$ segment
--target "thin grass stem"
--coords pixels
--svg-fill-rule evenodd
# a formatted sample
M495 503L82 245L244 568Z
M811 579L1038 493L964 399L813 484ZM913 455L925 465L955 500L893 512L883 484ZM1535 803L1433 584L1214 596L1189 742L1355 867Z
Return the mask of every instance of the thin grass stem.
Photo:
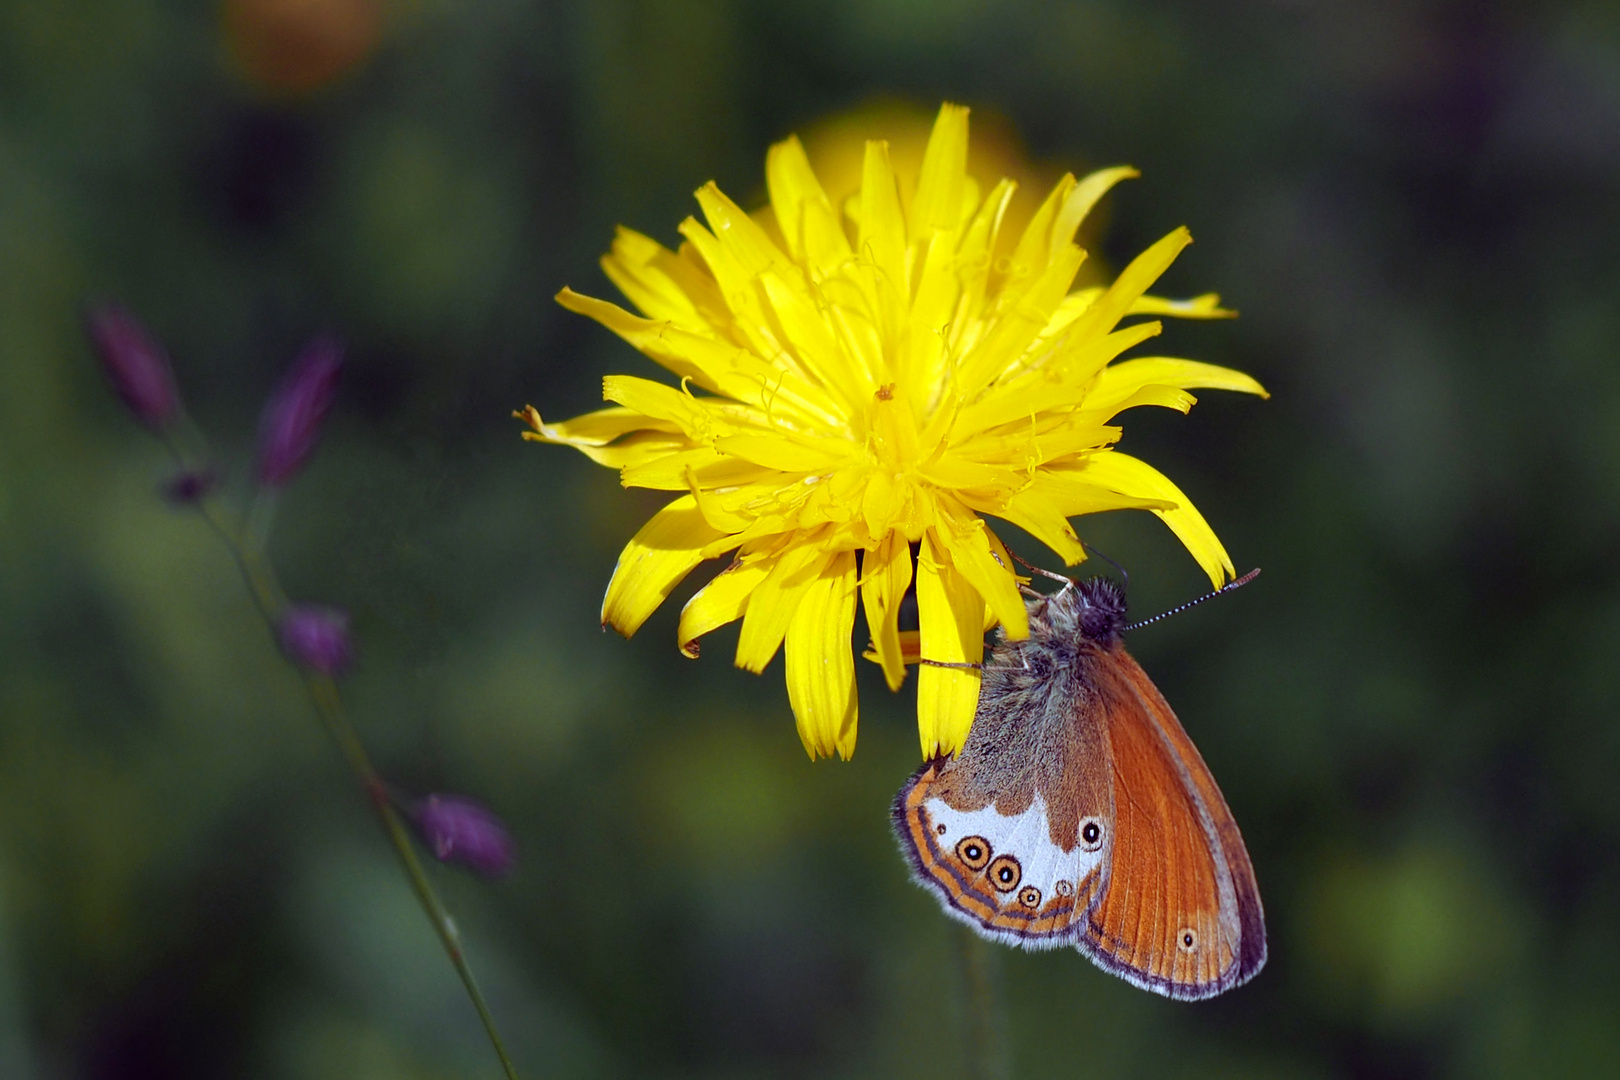
M431 884L385 782L376 771L357 733L348 720L335 682L328 675L308 674L305 679L318 714L364 787L383 824L419 900L465 988L508 1077L517 1080L517 1075L479 985L465 956L456 926Z

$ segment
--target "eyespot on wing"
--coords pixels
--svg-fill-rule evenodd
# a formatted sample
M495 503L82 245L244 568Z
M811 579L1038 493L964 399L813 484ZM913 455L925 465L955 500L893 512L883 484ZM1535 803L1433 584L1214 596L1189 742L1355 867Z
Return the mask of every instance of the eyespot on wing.
M941 805L931 795L939 761L923 766L897 795L893 811L894 827L916 880L938 901L945 912L991 940L1035 950L1070 946L1077 914L1094 892L1097 876L1093 873L1078 891L1071 884L1067 895L1058 889L1044 890L1024 882L1024 862L1007 850L999 850L996 840L976 832L942 834L928 807ZM1018 821L986 809L979 812L1010 832L1026 835L1044 833L1045 825L1025 822L1019 831ZM959 854L965 848L978 865L970 866ZM1012 878L993 879L997 870L1007 871Z

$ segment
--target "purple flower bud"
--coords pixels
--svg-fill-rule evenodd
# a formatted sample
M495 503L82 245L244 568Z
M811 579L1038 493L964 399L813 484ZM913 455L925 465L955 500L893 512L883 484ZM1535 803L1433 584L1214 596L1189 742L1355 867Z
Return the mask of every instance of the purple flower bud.
M104 370L117 394L139 422L155 431L161 431L176 419L180 411L180 400L168 359L165 353L128 311L118 305L109 303L96 307L86 316L86 328L96 348Z
M352 658L351 642L348 627L348 615L340 610L313 605L291 605L283 612L278 625L278 635L285 654L299 667L328 675L337 675L346 670Z
M163 485L163 495L174 506L193 506L209 495L218 483L219 477L214 470L207 468L191 468L176 473Z
M342 347L335 339L324 337L315 340L306 347L267 404L261 424L257 469L258 482L269 487L282 487L303 467L318 442L324 420L332 404L343 360Z
M458 862L483 875L498 876L508 872L515 858L514 844L504 826L494 814L473 800L455 796L429 795L415 804L412 815L425 842L440 861Z

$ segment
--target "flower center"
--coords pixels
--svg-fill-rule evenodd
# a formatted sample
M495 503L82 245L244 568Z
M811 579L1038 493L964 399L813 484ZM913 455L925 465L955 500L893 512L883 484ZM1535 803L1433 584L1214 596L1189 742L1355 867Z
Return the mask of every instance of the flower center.
M920 462L919 432L915 416L905 395L897 392L895 383L879 386L875 394L870 416L869 451L877 467L894 475L911 472Z

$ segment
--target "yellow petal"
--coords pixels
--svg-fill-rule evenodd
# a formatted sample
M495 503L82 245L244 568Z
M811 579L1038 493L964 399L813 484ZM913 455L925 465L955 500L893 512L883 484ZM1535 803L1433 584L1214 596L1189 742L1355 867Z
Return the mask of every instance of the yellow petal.
M1010 553L998 536L986 525L984 532L998 565L1010 568L1014 567L1014 561ZM1001 621L987 603L985 611L985 618L982 629L986 634ZM1028 584L1029 579L1019 575L1013 570L1015 591L1019 584ZM1020 602L1023 602L1022 594L1019 593ZM1027 621L1027 604L1026 606L1026 623Z
M612 626L626 637L633 635L646 619L667 597L677 583L701 561L701 549L723 535L703 520L690 496L684 496L671 502L653 516L623 549L604 598L601 617L603 624Z
M1055 259L1063 246L1073 241L1079 227L1098 201L1119 181L1140 177L1139 171L1129 165L1096 171L1079 180L1065 198L1053 221L1049 244L1049 258Z
M1072 332L1081 337L1109 330L1128 312L1146 291L1164 272L1184 248L1193 241L1186 227L1180 227L1165 236L1135 258L1099 298L1089 305L1076 321Z
M874 140L866 143L860 198L860 216L857 251L876 266L888 294L896 298L909 297L910 292L906 250L905 220L901 210L895 175L890 161L888 143Z
M750 352L759 357L778 357L783 347L766 315L764 299L759 287L761 275L773 266L791 274L798 272L758 222L741 210L711 182L696 193L712 229L712 233L688 217L679 230L698 250L711 271L732 317L729 321L733 337L742 336Z
M928 416L930 412L947 412L954 407L955 394L946 394L947 366L954 360L947 349L947 339L952 315L959 305L961 282L956 248L957 232L936 231L925 247L910 312L895 343L897 391L908 397L915 415ZM951 399L949 408L936 409L942 395Z
M737 514L725 505L724 501L704 490L697 481L695 471L689 465L684 471L687 488L704 520L712 527L724 533L737 534L746 529L751 522L749 518Z
M1186 300L1178 300L1149 295L1140 296L1129 310L1128 314L1149 314L1194 319L1220 319L1236 317L1238 312L1220 307L1220 296L1215 293L1208 293Z
M993 257L1002 218L1016 188L1013 181L1003 178L984 200L965 229L957 249L958 273L961 281L960 306L947 331L947 345L951 353L962 356L973 347L983 323L981 316L989 301L988 289L994 264Z
M682 243L674 256L661 255L656 258L657 267L678 283L691 299L709 332L719 331L723 334L731 319L731 310L712 271L698 250L689 241Z
M1220 587L1236 573L1231 559L1207 522L1176 485L1156 469L1133 457L1112 451L1091 456L1079 474L1083 479L1125 494L1146 498L1166 500L1175 504L1174 509L1153 510L1176 535L1205 571L1215 588Z
M621 466L621 484L626 487L650 488L657 490L689 490L693 481L705 488L751 485L780 476L778 472L720 452L710 447L687 444L661 456L648 455L625 461ZM617 445L586 453L599 454L617 449Z
M998 313L1005 311L1018 302L1023 293L1044 270L1053 256L1052 225L1060 210L1076 186L1075 178L1070 174L1064 174L1026 225L1013 253L1004 264L997 267L1003 276L995 307Z
M993 514L1022 528L1059 555L1067 565L1074 565L1085 559L1085 551L1065 513L1035 491L1023 491L1008 497L997 507L982 507L984 512Z
M699 655L698 638L744 615L751 593L765 578L774 565L774 559L736 560L695 594L683 608L679 622L677 639L679 648L686 656L694 658Z
M1039 411L1067 408L1084 402L1089 409L1094 392L1091 373L1126 350L1158 334L1162 329L1158 322L1135 324L1110 333L1071 353L1060 368L1055 363L1041 372L993 388L979 401L962 409L955 427L957 442L975 433L1026 418Z
M858 520L860 505L854 489L858 486L858 479L849 471L840 471L823 478L805 477L816 482L803 485L809 490L798 509L799 525L804 528L832 523L842 526L848 525Z
M635 433L608 446L582 446L576 447L594 462L610 468L631 471L699 449L685 436L650 431ZM665 489L674 490L679 485L667 485ZM656 486L652 485L625 485L630 486Z
M1059 306L1047 331L1048 335L1054 336L1068 326L1106 291L1105 286L1089 286L1070 293Z
M675 256L656 241L620 225L610 252L600 260L600 265L608 277L643 314L652 319L669 321L689 329L698 329L705 325L693 299L659 263Z
M762 466L787 472L809 473L828 472L848 464L853 448L847 440L800 438L758 435L743 435L717 438L714 445L716 449Z
M1120 434L1120 428L1101 425L1082 412L1071 415L1070 423L1028 440L1024 450L1027 460L1037 464L1051 462L1083 451L1099 449L1117 441Z
M675 327L673 323L640 318L612 303L576 293L569 288L565 288L554 297L559 304L567 309L591 318L605 326L649 357L683 378L689 378L704 388L713 391L718 390L714 375L690 359L670 349L661 342L661 331Z
M1043 414L1026 428L1010 425L996 432L978 435L952 450L980 461L1013 466L1024 470L1083 451L1099 449L1118 441L1121 428L1094 423L1082 412Z
M840 551L801 595L786 632L785 647L787 689L801 739L811 759L835 754L847 760L853 752L856 740L857 708L851 637L855 612L856 566L854 551Z
M1068 519L1086 514L1123 509L1172 510L1176 504L1164 499L1142 498L1121 493L1087 481L1083 469L1076 467L1055 472L1044 469L1038 470L1023 489L1010 496L994 500L974 498L964 494L963 501L979 512L1006 520L1028 532L1055 552L1070 566L1085 560L1085 550ZM1079 460L1088 461L1093 455L1085 455Z
M1197 399L1185 390L1160 384L1150 384L1141 387L1125 399L1109 403L1105 406L1093 408L1091 401L1087 400L1087 407L1083 412L1091 419L1098 423L1104 423L1125 410L1142 406L1154 406L1171 409L1186 414Z
M772 209L791 256L799 260L804 260L804 220L807 204L830 203L811 167L800 140L794 135L769 147L766 159L766 180Z
M731 434L729 427L694 397L676 388L635 376L610 375L603 378L603 395L606 400L619 402L629 408L667 422L688 435L707 442L718 434L712 429L718 426L722 428L721 434Z
M919 663L921 658L920 643L920 633L915 630L908 630L899 632L899 643L902 657L906 665L915 665ZM869 642L868 647L863 651L862 658L874 663L879 663L876 644Z
M926 147L915 193L910 206L910 238L914 241L926 241L934 230L953 230L962 219L963 188L968 154L969 109L945 102L938 113Z
M775 215L793 256L803 262L817 278L828 276L850 257L851 249L837 213L813 171L802 146L796 136L772 146L767 157L767 183Z
M925 661L977 664L982 662L984 601L964 576L958 572L931 528L924 534L917 575L921 654ZM920 666L918 682L918 713L919 733L924 759L957 752L965 741L973 719L979 695L981 672L973 669L947 668L925 663Z
M807 538L785 552L755 589L749 601L744 617L735 659L736 666L755 673L761 672L770 662L782 642L797 605L831 558L831 554Z
M963 397L970 397L1010 370L1044 329L1064 297L1086 254L1071 243L1046 265L1037 279L1022 292L1018 302L1001 311L994 327L963 360L958 378Z
M1019 640L1027 638L1029 633L1026 607L1018 591L1015 572L1010 561L1003 562L1002 547L983 521L949 496L941 495L936 498L939 527L934 534L949 550L952 563L977 592L1011 639Z
M855 358L839 339L836 325L829 320L827 312L817 306L812 295L801 286L773 271L767 271L759 278L790 350L781 357L783 362L794 362L803 374L816 381L838 397L842 412L851 413L875 390L872 374L865 366L855 363Z
M942 231L935 234L927 243L926 253L912 308L914 324L918 332L938 342L942 353L944 342L939 337L940 331L947 330L960 293L960 259L956 248L954 232ZM933 389L936 371L913 364L902 369L902 378L916 380L918 392L925 395ZM928 403L925 399L918 404L925 408Z
M754 353L727 342L687 331L673 324L642 319L613 304L563 290L556 298L563 306L593 318L659 364L703 388L753 406L767 407L785 418L828 427L841 427L846 419L833 400L798 374L767 362ZM779 351L773 346L770 356Z
M869 533L874 536L884 536L892 530L895 520L903 509L906 497L906 486L886 471L876 469L868 478L862 494L862 514L866 522Z
M1144 357L1113 364L1103 369L1086 401L1086 408L1104 408L1129 397L1143 386L1156 384L1185 389L1198 388L1221 389L1256 394L1262 397L1270 397L1264 387L1251 377L1241 372L1216 365L1170 357Z
M731 283L721 278L722 289L728 294L741 288L771 266L788 262L784 255L761 226L739 207L711 181L697 191L696 196L714 236L734 259L744 277Z
M1005 489L1019 486L1024 478L1023 469L1004 465L991 465L956 454L947 454L937 461L931 462L918 471L920 476L939 487L950 489L975 488L990 488Z
M740 533L724 535L705 548L702 553L705 558L716 557L737 547L745 551L755 550L755 545L770 543L793 531L796 523L786 514L779 512L777 507L772 506L762 510L749 527Z
M1124 509L1173 510L1176 504L1169 500L1126 495L1092 482L1085 469L1085 463L1100 455L1080 455L1072 468L1044 468L1036 472L1021 495L1026 494L1033 500L1049 505L1056 513L1068 518L1101 512Z
M579 447L605 445L626 434L635 431L678 432L679 425L625 408L615 407L599 410L556 423L546 424L533 406L527 406L513 415L529 423L532 430L523 434L526 439Z
M876 394L868 415L871 445L878 461L888 468L902 468L919 458L919 434L915 415L908 395L895 395L892 385L880 389Z
M891 690L897 690L905 679L905 661L900 642L898 619L901 603L912 580L912 565L909 545L903 535L890 531L875 548L867 549L863 558L861 587L863 604L872 638L876 661L882 666L885 678Z

